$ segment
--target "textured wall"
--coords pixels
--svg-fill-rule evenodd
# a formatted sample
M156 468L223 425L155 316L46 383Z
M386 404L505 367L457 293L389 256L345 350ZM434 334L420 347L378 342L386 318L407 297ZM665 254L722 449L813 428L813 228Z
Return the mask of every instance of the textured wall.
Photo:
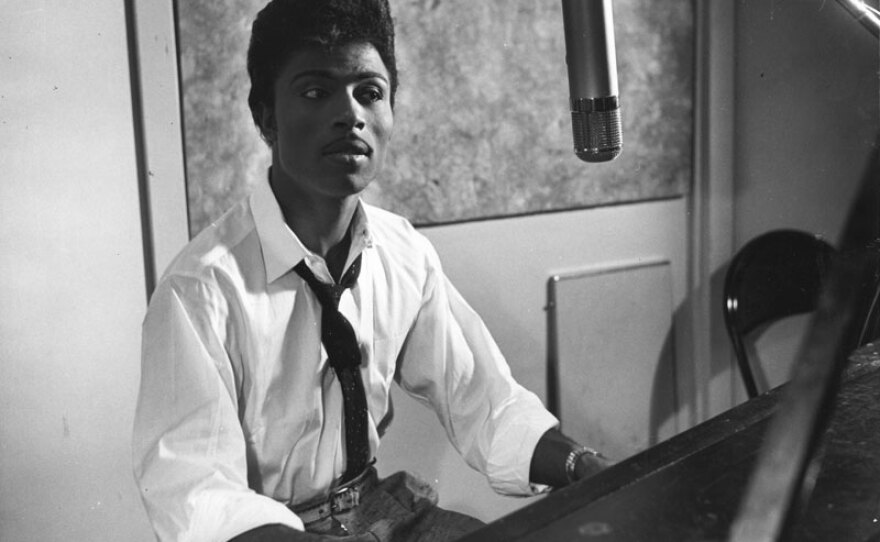
M397 51L401 82L396 109L396 130L385 176L367 190L366 199L406 216L419 225L583 207L672 196L687 192L691 175L693 50L693 9L691 0L666 0L661 11L648 0L615 0L614 11L625 148L619 158L606 164L585 164L572 155L561 7L559 0L391 0L397 27ZM248 83L244 65L250 22L264 0L189 0L178 3L191 231L197 233L247 190L249 184L262 177L270 157L252 124L246 103Z

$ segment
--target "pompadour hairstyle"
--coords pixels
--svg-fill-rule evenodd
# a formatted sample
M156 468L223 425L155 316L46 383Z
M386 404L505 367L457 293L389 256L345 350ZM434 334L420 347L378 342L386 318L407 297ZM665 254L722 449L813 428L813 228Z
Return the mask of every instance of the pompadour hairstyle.
M398 79L394 47L394 29L388 0L271 0L258 14L252 26L252 32L247 57L247 68L251 83L248 103L254 120L262 134L262 113L264 107L274 108L273 88L279 74L292 53L300 49L317 46L331 48L356 42L367 42L375 47L389 72L391 93L390 100L393 108Z

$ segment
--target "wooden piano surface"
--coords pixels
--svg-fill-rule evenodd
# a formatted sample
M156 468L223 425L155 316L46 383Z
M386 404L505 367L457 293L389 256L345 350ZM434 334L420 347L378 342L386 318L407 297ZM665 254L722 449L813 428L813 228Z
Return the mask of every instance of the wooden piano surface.
M549 542L583 540L610 541L702 541L726 539L760 449L766 429L779 400L780 389L758 397L620 463L592 478L555 492L522 509L500 519L463 539L468 542L505 541ZM867 345L851 356L829 428L824 437L824 450L816 484L805 507L793 525L792 540L841 542L880 540L880 352L877 345Z

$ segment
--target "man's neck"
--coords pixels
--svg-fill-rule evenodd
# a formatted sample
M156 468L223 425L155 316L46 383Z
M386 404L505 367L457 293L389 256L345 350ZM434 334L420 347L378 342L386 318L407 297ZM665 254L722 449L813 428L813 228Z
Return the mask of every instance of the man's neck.
M299 194L294 194L272 182L272 188L280 207L286 223L308 249L324 258L333 277L338 280L342 273L351 245L350 227L358 202L357 195L342 199L326 198L305 198Z

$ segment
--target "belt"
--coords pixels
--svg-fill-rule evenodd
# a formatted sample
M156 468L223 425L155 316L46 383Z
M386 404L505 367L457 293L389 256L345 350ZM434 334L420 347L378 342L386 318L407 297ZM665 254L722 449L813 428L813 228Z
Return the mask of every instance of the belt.
M327 496L321 497L318 501L313 500L296 506L290 506L291 510L300 517L304 524L308 524L349 511L357 507L361 501L361 497L374 487L377 481L377 475L375 467L369 467L352 480L340 486L330 490Z

